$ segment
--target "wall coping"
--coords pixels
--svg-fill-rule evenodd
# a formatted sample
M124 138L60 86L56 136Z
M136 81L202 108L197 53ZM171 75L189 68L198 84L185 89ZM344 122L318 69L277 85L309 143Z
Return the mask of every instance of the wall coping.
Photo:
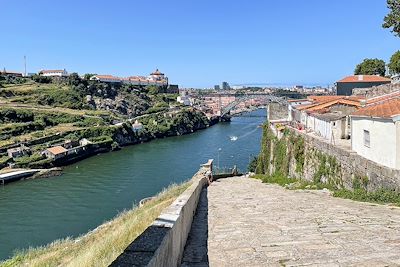
M122 266L179 266L181 262L182 257L187 238L191 228L193 217L195 213L202 189L208 185L207 173L212 169L212 159L205 164L201 165L200 169L192 178L192 183L169 207L165 208L161 214L157 218L147 229L130 244L118 258L111 263L111 267Z

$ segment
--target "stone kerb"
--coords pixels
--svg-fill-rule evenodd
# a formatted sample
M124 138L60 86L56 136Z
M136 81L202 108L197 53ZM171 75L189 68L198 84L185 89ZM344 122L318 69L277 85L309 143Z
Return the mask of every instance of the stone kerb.
M212 161L208 161L209 164L204 164L197 173L193 176L191 185L168 207L161 214L145 231L128 246L125 250L110 266L177 266L180 264L186 242L191 226L194 214L195 214L202 188L208 184L206 173L212 169Z

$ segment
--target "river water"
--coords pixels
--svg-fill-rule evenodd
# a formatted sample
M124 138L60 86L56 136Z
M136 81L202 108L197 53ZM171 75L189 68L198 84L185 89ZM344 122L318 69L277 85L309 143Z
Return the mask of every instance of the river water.
M61 176L44 179L29 180L12 183L0 188L0 261L11 256L15 250L44 245L54 240L70 236L75 237L87 232L113 217L125 209L129 209L143 198L154 195L172 183L179 183L188 179L199 169L199 165L211 158L215 159L215 164L224 167L232 167L235 163L241 171L245 171L251 157L258 154L259 150L262 131L258 126L264 122L266 114L265 110L258 110L239 117L234 117L230 123L221 123L189 135L155 140L148 143L126 147L119 151L98 155L66 167ZM238 137L236 141L230 139L234 136Z

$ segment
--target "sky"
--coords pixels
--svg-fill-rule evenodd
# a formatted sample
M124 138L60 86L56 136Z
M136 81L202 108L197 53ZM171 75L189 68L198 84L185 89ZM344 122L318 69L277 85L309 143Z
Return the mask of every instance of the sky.
M169 77L170 82L185 87L204 88L227 81L231 84L313 84L328 85L345 76L353 73L355 66L365 58L380 58L388 61L393 53L400 49L400 38L393 35L390 31L381 27L384 17L387 13L386 0L288 0L284 1L270 0L248 0L244 1L222 0L158 0L82 1L74 0L62 1L38 0L34 1L0 0L0 68L23 72L23 56L26 55L28 72L37 72L42 69L65 69L69 72L107 74L119 76L147 75L157 67Z

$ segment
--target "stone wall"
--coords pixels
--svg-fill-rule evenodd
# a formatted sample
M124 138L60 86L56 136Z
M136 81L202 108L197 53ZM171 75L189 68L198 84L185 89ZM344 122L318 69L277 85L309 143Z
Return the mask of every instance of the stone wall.
M353 95L359 95L364 96L368 98L370 98L390 93L394 91L400 90L400 83L396 83L398 84L388 84L377 86L376 86L369 88L358 88L353 90Z
M128 246L125 250L110 266L171 266L171 267L180 265L187 238L190 231L192 222L197 206L202 189L208 184L208 180L206 176L207 171L212 171L212 160L202 166L192 179L192 185L186 190L168 207L161 214L143 233Z
M272 102L268 104L268 111L267 109L269 120L271 120L284 119L288 117L288 106L285 104L278 103L274 102Z
M259 164L256 171L268 174L279 174L310 181L330 184L340 188L353 189L361 187L370 191L374 191L382 188L392 190L400 191L400 171L388 168L371 161L352 152L328 143L292 128L287 127L282 138L278 139L273 132L268 126L264 126L264 131Z

